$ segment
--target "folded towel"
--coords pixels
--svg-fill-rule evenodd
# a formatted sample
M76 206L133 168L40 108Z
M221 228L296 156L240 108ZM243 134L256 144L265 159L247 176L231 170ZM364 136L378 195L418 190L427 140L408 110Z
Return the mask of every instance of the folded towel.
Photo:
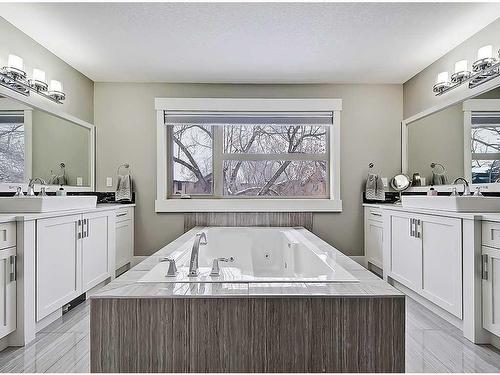
M117 188L115 195L115 200L119 202L127 202L125 201L131 202L132 200L132 179L129 173L126 175L118 175L118 179Z
M385 190L383 182L381 177L377 174L369 173L367 178L365 191L366 199L370 200L385 201Z
M446 175L444 173L440 174L435 174L437 173L432 172L431 184L434 185L444 185L448 184Z

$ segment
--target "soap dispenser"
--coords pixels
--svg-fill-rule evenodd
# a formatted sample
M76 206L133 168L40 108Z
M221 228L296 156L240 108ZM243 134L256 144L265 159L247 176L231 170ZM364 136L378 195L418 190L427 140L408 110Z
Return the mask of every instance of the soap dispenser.
M427 196L437 196L438 194L438 192L431 186L427 193Z
M56 195L59 196L66 196L66 192L63 187L63 185L60 185L60 188L57 190Z

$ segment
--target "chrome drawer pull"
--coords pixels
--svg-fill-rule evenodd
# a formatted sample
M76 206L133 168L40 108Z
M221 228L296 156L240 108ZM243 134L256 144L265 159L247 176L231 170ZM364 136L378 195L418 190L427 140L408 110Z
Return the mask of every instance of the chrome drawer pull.
M488 280L488 255L486 254L482 254L481 256L482 260L481 275L482 279L484 280Z

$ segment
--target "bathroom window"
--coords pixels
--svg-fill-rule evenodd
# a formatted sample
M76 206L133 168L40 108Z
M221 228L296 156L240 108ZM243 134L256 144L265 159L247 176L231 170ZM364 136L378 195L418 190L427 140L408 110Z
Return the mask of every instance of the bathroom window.
M0 183L10 183L15 182L19 183L24 181L25 171L25 144L24 117L22 112L12 111L0 111Z
M327 198L329 177L328 164L328 127L332 122L332 113L310 113L304 114L282 113L271 113L259 114L247 113L205 114L173 113L166 112L165 123L168 127L171 155L171 197L194 196L256 198Z
M472 183L493 183L500 179L500 113L483 113L473 113L472 118L471 132L472 174Z
M158 109L158 131L159 136L158 153L159 176L157 208L167 202L170 207L194 207L189 211L225 211L226 206L235 209L268 211L273 209L287 211L304 210L311 205L311 211L325 211L340 210L338 164L339 147L338 132L340 100L312 100L232 99L158 99L165 108ZM317 109L318 104L334 104L332 110ZM193 105L194 109L177 109L179 103ZM267 110L279 101L276 110ZM206 109L198 108L206 100ZM241 107L241 110L227 110L227 108ZM306 110L307 104L313 104L311 110ZM221 111L220 105L227 107ZM268 201L265 207L261 202Z

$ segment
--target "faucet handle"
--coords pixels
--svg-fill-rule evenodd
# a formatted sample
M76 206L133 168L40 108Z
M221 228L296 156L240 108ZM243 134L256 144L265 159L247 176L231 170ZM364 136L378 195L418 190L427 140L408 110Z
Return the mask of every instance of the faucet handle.
M234 257L226 258L220 257L222 258L216 258L213 260L212 269L210 273L210 276L220 276L220 270L219 261L224 262L234 262Z
M20 186L9 186L9 189L16 189L16 192L14 196L16 197L23 196L22 187Z
M175 277L178 273L176 265L175 260L171 258L164 258L159 261L161 262L169 262L169 265L166 277Z
M483 196L482 192L481 191L482 189L486 189L489 187L485 186L477 186L475 189L475 191L473 195L474 196Z

